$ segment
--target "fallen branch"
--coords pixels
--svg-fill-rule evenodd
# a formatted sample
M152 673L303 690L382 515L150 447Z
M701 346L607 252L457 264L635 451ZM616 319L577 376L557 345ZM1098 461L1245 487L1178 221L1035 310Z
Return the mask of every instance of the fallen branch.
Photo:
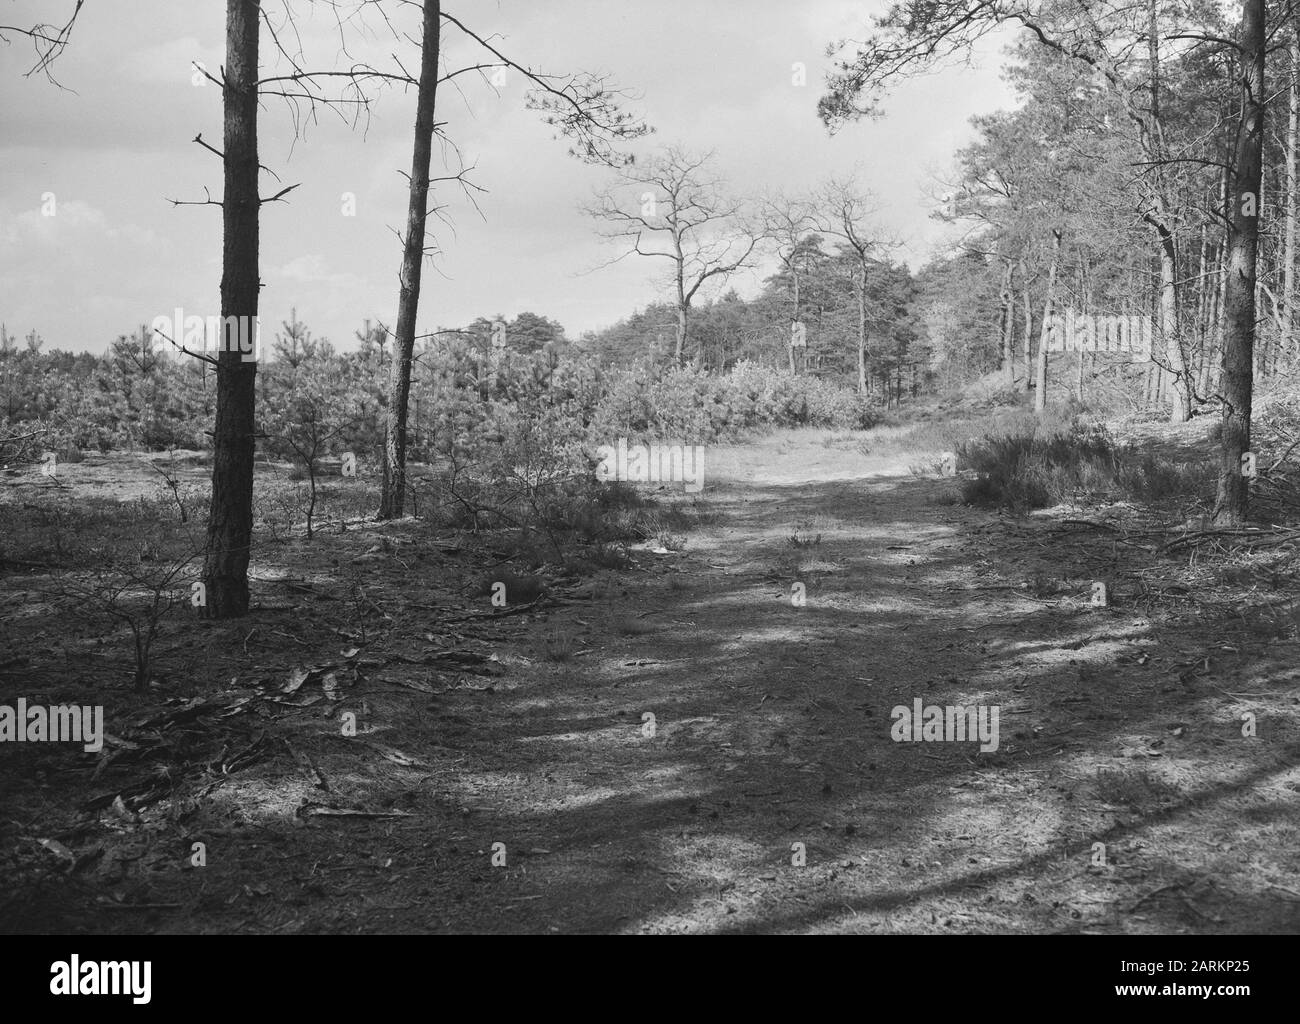
M1058 525L1062 528L1072 526L1078 526L1091 529L1105 530L1118 533L1122 531L1117 527L1111 524L1086 520L1074 519L1062 520L1062 522Z
M366 811L307 804L299 808L297 814L301 817L315 816L336 817L349 817L375 819L386 818L406 818L413 817L413 813L398 811Z
M1270 528L1272 529L1207 530L1190 533L1169 542L1156 549L1159 555L1186 545L1195 545L1207 541L1231 537L1251 537L1261 539L1295 536L1300 536L1300 531L1282 528Z
M452 623L476 620L490 620L528 612L547 599L547 595L543 594L527 604L505 609L498 609L485 613L475 613L441 620L440 624Z

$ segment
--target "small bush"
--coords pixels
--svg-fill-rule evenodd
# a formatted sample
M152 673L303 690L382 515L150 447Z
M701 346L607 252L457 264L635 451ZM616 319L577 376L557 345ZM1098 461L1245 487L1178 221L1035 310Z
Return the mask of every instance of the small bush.
M570 661L574 656L576 649L576 642L571 634L556 630L544 639L543 652L543 658L547 661L561 663Z
M621 570L630 567L633 563L625 547L617 544L608 544L602 543L593 548L590 554L590 561L596 566L601 568Z
M663 530L658 533L655 538L660 547L669 551L683 551L688 543L685 537L667 530Z

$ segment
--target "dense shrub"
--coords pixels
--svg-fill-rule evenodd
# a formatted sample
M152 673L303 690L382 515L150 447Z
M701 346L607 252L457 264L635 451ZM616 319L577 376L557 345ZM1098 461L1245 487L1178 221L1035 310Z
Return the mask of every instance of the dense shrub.
M705 374L693 366L665 370L657 378L644 368L615 372L600 400L591 433L602 444L623 436L631 443L705 443L737 440L751 433L779 427L806 426L848 429L868 428L879 420L879 407L856 392L817 378L742 361L725 375Z
M426 460L456 452L463 458L503 459L505 450L488 451L488 438L508 439L519 420L542 418L552 442L604 444L625 436L631 443L712 443L778 427L801 426L847 429L871 427L879 420L879 407L853 390L824 379L743 360L723 375L691 366L666 368L647 362L621 370L601 366L593 353L552 342L525 351L494 348L480 335L444 333L417 353L409 413L411 456ZM110 354L104 357L25 353L3 356L0 426L13 434L39 424L50 447L87 450L207 448L215 410L215 383L209 366L162 351L152 352L143 368ZM262 451L283 456L284 438L298 430L294 422L336 420L346 410L347 429L336 440L373 458L384 439L387 377L392 354L367 345L362 351L338 354L324 348L294 365L276 360L258 368L257 418ZM309 391L313 400L309 417L303 398Z
M1100 425L1049 428L1037 423L1021 431L992 435L958 446L959 467L975 471L962 485L962 498L968 504L1007 508L1019 513L1063 503L1079 503L1089 500L1158 500L1166 498L1200 496L1207 493L1214 468L1208 461L1178 464L1126 445L1117 445Z

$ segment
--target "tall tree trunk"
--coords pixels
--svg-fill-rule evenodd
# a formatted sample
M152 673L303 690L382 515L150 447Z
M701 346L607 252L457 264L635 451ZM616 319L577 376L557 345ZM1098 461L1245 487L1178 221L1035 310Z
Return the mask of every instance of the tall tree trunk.
M1260 331L1257 323L1254 353L1255 361L1253 376L1255 380L1263 380L1267 377L1268 371L1272 332ZM1266 207L1267 177L1261 170L1261 180L1257 206L1259 219L1264 218ZM1257 272L1256 279L1256 308L1259 312L1263 306L1262 295L1267 289ZM1267 235L1261 235L1258 241L1257 254L1257 265L1263 259L1268 239ZM1279 330L1281 326L1279 312L1275 297L1273 299L1274 327ZM1275 266L1277 254L1275 250L1273 255Z
M421 58L409 193L407 223L400 277L398 314L390 373L381 501L378 518L385 521L403 516L409 391L425 244L432 140L433 135L440 48L440 0L424 0Z
M801 324L801 304L800 281L798 269L792 256L790 267L792 277L794 312L793 320L794 324ZM791 334L788 347L790 372L794 374L796 370L794 338ZM792 323L792 333L794 328Z
M1078 401L1082 403L1084 396L1084 350L1081 346L1076 352L1077 358L1075 390ZM1080 286L1080 293L1082 297L1082 305L1085 310L1090 310L1092 306L1092 295L1091 286L1081 281ZM1079 277L1083 277L1082 267ZM1100 339L1096 340L1100 343Z
M1256 327L1256 271L1258 247L1258 200L1261 183L1265 112L1265 0L1243 0L1242 41L1242 112L1234 164L1234 180L1225 305L1225 331L1223 365L1223 422L1219 483L1214 516L1217 525L1234 526L1245 522L1249 514L1249 481L1242 475L1241 456L1250 449L1253 379L1253 350Z
M1279 369L1284 369L1292 360L1292 333L1294 329L1295 277L1297 223L1297 185L1298 135L1300 131L1300 13L1293 22L1289 46L1290 72L1289 116L1286 143L1286 164L1283 303L1284 329L1278 361Z
M1214 393L1213 369L1217 358L1220 332L1219 328L1221 288L1220 279L1221 247L1216 244L1211 248L1207 262L1207 272L1204 322L1206 326L1203 352L1201 358L1197 389L1200 394L1208 397Z
M1022 276L1024 280L1023 299L1023 307L1025 319L1022 337L1022 358L1025 376L1024 385L1026 394L1032 390L1033 383L1032 366L1033 368L1032 351L1033 316L1032 310L1031 289L1027 269L1022 262Z
M1191 409L1190 380L1180 335L1177 296L1177 261L1176 240L1162 220L1154 221L1160 244L1159 335L1164 341L1165 351L1172 379L1170 383L1171 408L1170 421L1176 423L1186 422Z
M858 389L861 394L865 394L867 390L866 351L867 343L867 324L866 303L867 273L865 263L859 267L858 294L858 351L857 355L858 375Z
M1158 236L1160 259L1160 336L1164 341L1166 356L1173 377L1171 422L1185 422L1191 409L1191 386L1179 331L1177 295L1177 247L1169 199L1171 191L1166 178L1164 160L1166 153L1161 116L1159 0L1148 0L1148 51L1150 70L1151 103L1149 129L1140 133L1148 156L1153 160L1152 169L1155 178L1153 202L1144 217Z
M227 0L225 84L223 90L224 125L223 258L220 290L222 326L237 324L238 340L253 344L259 299L259 216L257 118L257 94L260 0ZM226 334L217 358L217 404L213 438L214 450L212 492L203 577L206 589L206 612L212 618L235 618L247 614L249 603L248 572L252 531L252 501L255 429L256 364Z
M1034 412L1043 412L1046 404L1048 352L1047 345L1050 321L1054 311L1055 292L1061 247L1062 233L1061 229L1053 229L1052 255L1050 260L1043 319L1040 330L1038 358L1035 377L1036 392L1034 402Z
M1223 357L1226 332L1226 306L1228 275L1227 271L1229 244L1226 237L1219 250L1217 269L1215 304L1216 310L1214 319L1213 342L1214 359L1211 364L1210 379L1206 394L1219 395L1222 388ZM1226 201L1223 206L1226 212Z
M1002 350L1003 370L1007 391L1014 390L1015 376L1013 342L1014 320L1014 297L1011 289L1012 279L1012 263L1008 260L1004 269L1002 294L1003 306Z
M685 349L689 327L689 302L685 285L685 255L682 244L682 236L684 229L680 228L676 213L676 200L669 221L672 231L674 251L674 260L677 312L675 347L675 363L678 367L683 365Z
M1204 395L1204 369L1208 339L1207 326L1209 322L1209 257L1210 251L1207 226L1202 224L1199 251L1196 298L1196 349L1193 360L1189 365L1189 372L1194 391L1193 400L1197 394Z

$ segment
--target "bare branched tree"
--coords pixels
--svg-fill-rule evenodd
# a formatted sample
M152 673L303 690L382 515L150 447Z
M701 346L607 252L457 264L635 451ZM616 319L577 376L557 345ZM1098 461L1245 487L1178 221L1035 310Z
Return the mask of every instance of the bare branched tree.
M609 164L625 163L615 144L647 134L648 128L620 107L628 94L611 88L604 77L588 73L560 76L540 72L509 57L494 42L445 11L438 0L425 0L422 6L421 57L408 206L399 283L398 311L388 389L388 406L379 519L393 519L403 515L409 395L423 263L431 251L427 241L430 181L455 180L464 188L478 188L465 180L464 167L444 179L429 178L434 134L447 140L443 125L435 120L438 85L473 71L491 82L487 72L512 71L521 75L529 85L526 104L573 143L570 153L585 161ZM483 57L471 65L441 71L444 23L477 45Z
M854 295L856 300L857 356L857 379L859 393L864 394L868 391L867 368L868 328L868 275L871 261L880 252L883 243L871 219L879 211L875 198L851 178L830 179L815 191L812 199L813 223L818 233L838 243L844 252L852 258L854 270Z
M794 325L802 324L803 314L801 286L810 245L815 244L815 211L811 200L802 196L791 196L778 193L764 197L761 213L765 236L774 248L779 264L790 277L792 294L791 311L792 332ZM793 336L787 341L790 372L796 372L796 348ZM803 354L806 366L806 346Z
M706 282L721 283L742 267L749 266L764 232L760 225L749 220L743 202L726 194L723 181L708 170L713 153L693 154L673 145L642 165L618 168L615 182L599 192L584 211L603 223L602 237L624 243L627 247L606 266L633 255L669 260L677 317L674 360L680 365L684 361L688 340L691 303Z
M34 65L24 74L29 77L35 74L41 74L54 84L59 84L52 74L52 66L62 54L70 42L72 32L85 0L71 0L69 13L62 22L50 23L42 22L27 26L0 25L0 41L9 44L12 36L26 37L32 45L35 57Z

